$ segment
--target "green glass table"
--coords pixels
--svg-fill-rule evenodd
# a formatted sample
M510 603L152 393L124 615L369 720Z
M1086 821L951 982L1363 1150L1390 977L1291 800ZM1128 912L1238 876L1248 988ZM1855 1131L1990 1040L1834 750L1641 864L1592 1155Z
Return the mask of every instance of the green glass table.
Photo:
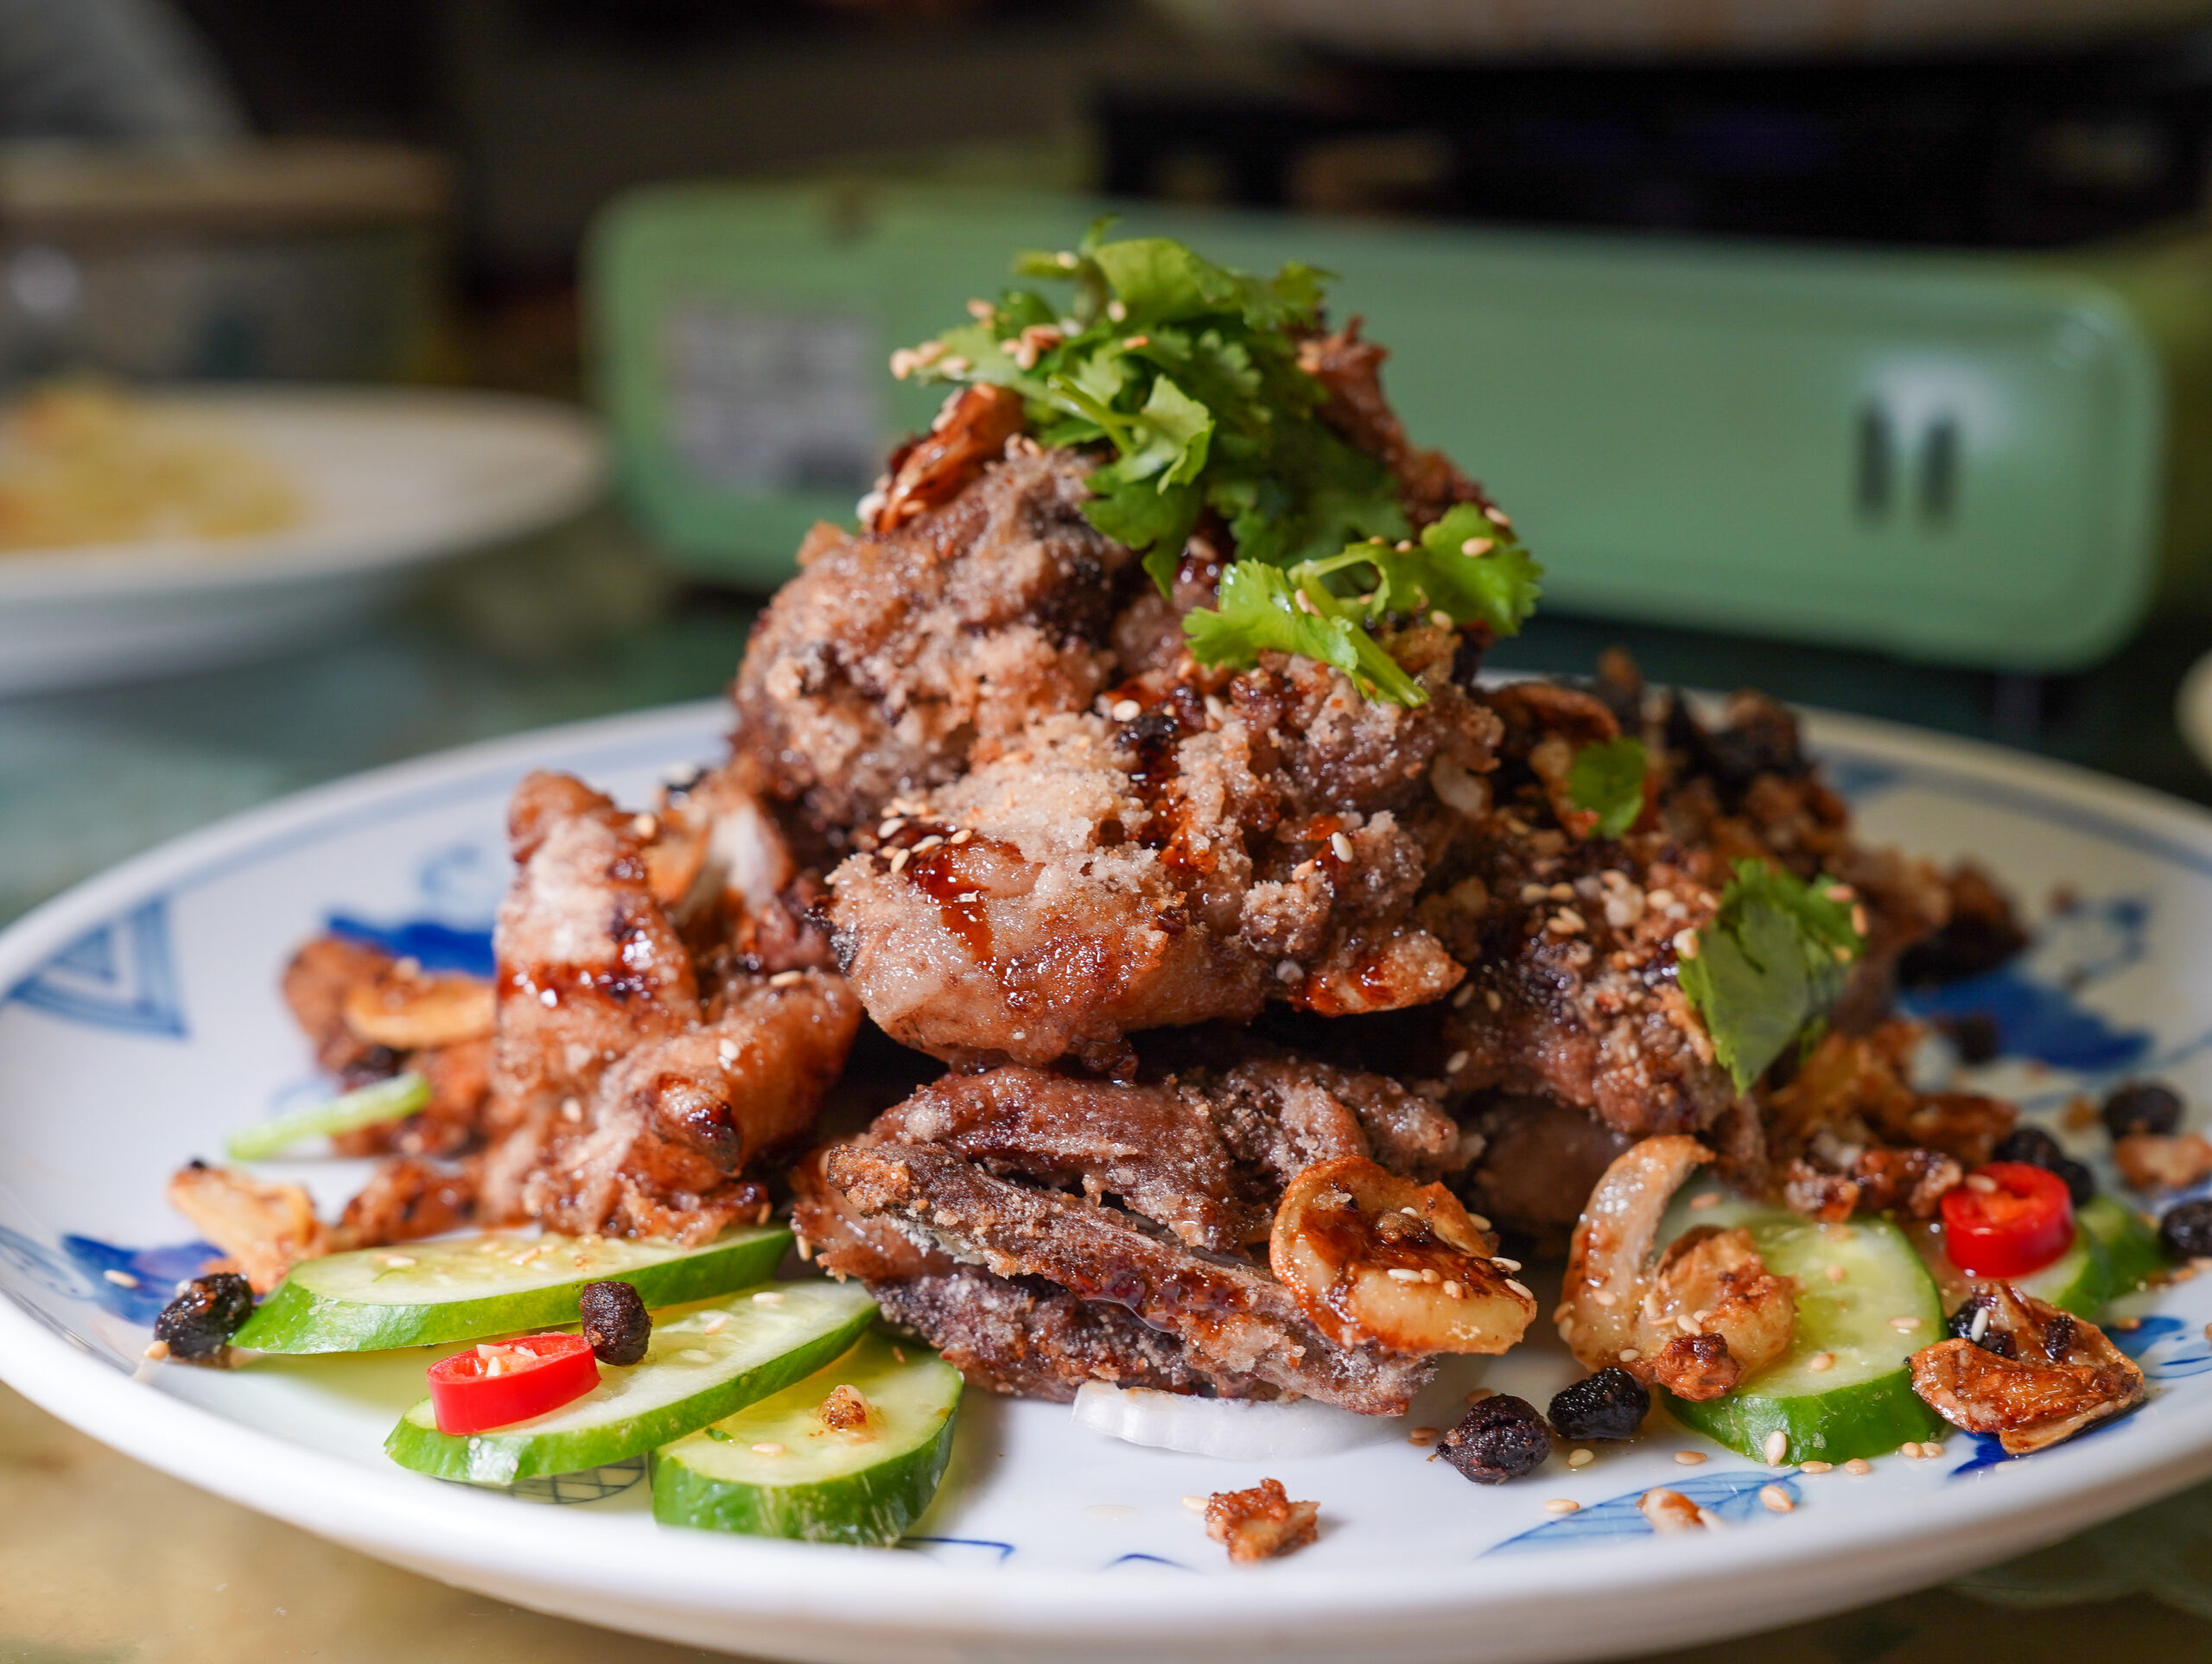
M113 861L209 821L307 785L441 747L549 724L717 694L737 664L756 598L684 581L608 510L546 537L449 568L404 607L285 657L154 683L0 701L0 923ZM292 1657L360 1664L397 1659L534 1664L709 1656L526 1612L393 1569L200 1493L105 1450L0 1388L0 1664L212 1663ZM2190 619L2157 625L2109 668L2058 684L2016 683L1847 654L1548 616L1498 657L1506 666L1583 670L1605 645L1625 643L1655 678L1709 687L1757 685L1789 699L2030 746L2209 803L2212 781L2175 736L2170 706L2181 672L2212 633ZM2212 1657L2212 1486L1948 1587L1680 1656L1934 1664L2002 1652L2018 1664Z

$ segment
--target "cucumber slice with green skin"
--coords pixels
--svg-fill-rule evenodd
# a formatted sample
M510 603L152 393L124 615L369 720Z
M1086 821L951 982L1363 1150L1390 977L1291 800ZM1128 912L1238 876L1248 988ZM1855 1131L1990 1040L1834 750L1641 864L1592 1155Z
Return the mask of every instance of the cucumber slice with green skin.
M2107 1299L2115 1299L2139 1291L2152 1275L2164 1267L2166 1261L2154 1233L2136 1213L2112 1197L2100 1194L2077 1212L2077 1223L2101 1242L2107 1256L2111 1288Z
M963 1378L935 1355L903 1347L903 1362L888 1338L873 1334L833 1365L714 1426L658 1451L652 1458L653 1512L662 1524L831 1543L882 1546L896 1542L930 1504L949 1460ZM870 1412L866 1427L847 1432L828 1427L818 1412L838 1385L851 1385L867 1400Z
M385 1442L386 1453L398 1464L442 1478L499 1483L536 1476L576 1471L626 1459L683 1437L774 1393L845 1351L874 1319L877 1307L861 1286L824 1281L773 1285L685 1311L656 1324L645 1359L633 1367L604 1366L598 1388L558 1409L507 1428L462 1437L440 1433L428 1398L407 1411ZM781 1295L773 1304L754 1299L762 1292Z
M650 1309L715 1297L770 1278L792 1238L781 1225L740 1229L698 1249L622 1240L489 1235L348 1252L303 1262L260 1305L233 1339L235 1344L267 1352L298 1354L364 1350L449 1343L568 1325L578 1322L578 1291L589 1281L608 1280L631 1283Z
M1905 1442L1938 1438L1946 1426L1913 1392L1908 1360L1913 1352L1944 1338L1944 1314L1936 1286L1906 1236L1885 1219L1859 1219L1842 1226L1824 1226L1785 1211L1727 1201L1707 1210L1670 1213L1666 1241L1693 1223L1747 1228L1769 1269L1797 1281L1796 1320L1791 1346L1783 1356L1722 1398L1694 1403L1661 1391L1667 1408L1680 1422L1754 1459L1767 1459L1766 1442L1777 1431L1785 1436L1787 1462L1840 1462L1892 1452ZM1892 1318L1917 1319L1915 1328L1900 1331ZM1834 1361L1825 1369L1814 1369L1811 1360L1824 1354ZM1827 1275L1831 1264L1846 1273L1840 1283Z
M2093 1320L2114 1292L2110 1256L2098 1234L2077 1214L2074 1240L2068 1250L2051 1264L2029 1275L2007 1280L2020 1291L2075 1315Z

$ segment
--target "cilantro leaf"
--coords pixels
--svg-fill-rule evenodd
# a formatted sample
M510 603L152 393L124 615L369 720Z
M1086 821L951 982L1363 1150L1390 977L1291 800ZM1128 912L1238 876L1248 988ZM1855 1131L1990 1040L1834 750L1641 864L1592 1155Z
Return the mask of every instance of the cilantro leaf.
M1825 884L1811 887L1759 859L1738 860L1714 918L1697 934L1697 953L1678 963L1678 985L1704 1023L1718 1057L1745 1091L1795 1038L1823 1017L1842 989L1850 965L1865 950L1865 938L1854 926L1850 906L1828 894Z
M1574 805L1598 816L1591 835L1610 839L1620 837L1637 821L1644 808L1646 750L1638 740L1625 735L1583 747L1573 758L1567 776L1567 796Z
M1327 593L1298 586L1282 568L1241 559L1230 565L1221 579L1216 610L1195 610L1184 619L1195 657L1205 663L1250 669L1262 651L1270 650L1319 659L1345 673L1368 695L1405 705L1426 703L1428 695Z
M1268 279L1217 264L1170 238L1105 239L1110 219L1099 220L1071 251L1025 252L1015 258L1017 277L1073 284L1073 299L1061 308L1032 288L1012 287L934 341L894 357L894 370L927 381L995 384L1021 394L1032 434L1045 445L1107 451L1090 475L1084 514L1099 531L1136 552L1162 594L1169 593L1185 543L1205 514L1217 516L1235 542L1236 560L1276 575L1248 575L1217 612L1185 620L1196 651L1209 662L1244 663L1266 648L1319 657L1354 676L1370 696L1419 704L1427 696L1370 633L1385 617L1445 613L1458 625L1481 621L1497 636L1514 634L1534 605L1541 574L1504 523L1469 505L1455 508L1412 544L1395 480L1380 459L1351 445L1320 416L1327 390L1300 365L1300 341L1319 325L1325 272L1293 262Z

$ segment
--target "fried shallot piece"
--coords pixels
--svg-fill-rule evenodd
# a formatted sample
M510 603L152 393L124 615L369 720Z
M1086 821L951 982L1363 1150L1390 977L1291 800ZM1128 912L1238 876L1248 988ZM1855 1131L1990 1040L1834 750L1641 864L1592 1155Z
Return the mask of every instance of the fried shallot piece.
M1916 1217L1932 1217L1942 1195L1960 1182L1966 1168L1981 1164L2017 1119L2013 1105L1973 1093L1920 1093L1907 1080L1910 1057L1926 1032L1917 1024L1897 1019L1861 1034L1829 1033L1808 1056L1786 1086L1765 1095L1763 1106L1770 1143L1783 1166L1783 1194L1792 1209L1827 1223L1841 1223L1857 1211L1902 1210Z
M372 944L332 934L305 943L287 967L281 983L285 1000L314 1046L318 1064L349 1089L404 1071L423 1075L430 1087L429 1101L422 1110L404 1119L343 1134L334 1141L340 1154L454 1155L477 1141L487 1094L494 1001L491 985L480 977L428 973Z
M1414 710L1364 700L1342 675L1313 661L1278 658L1235 677L1149 676L1120 689L1112 715L1067 715L1033 724L1015 747L933 794L927 814L895 819L831 875L834 937L840 961L874 1020L900 1042L964 1065L1009 1061L1041 1067L1071 1053L1101 1069L1122 1060L1124 1036L1150 1028L1253 1018L1270 997L1325 1016L1388 1010L1437 999L1459 981L1462 969L1411 916L1427 868L1425 835L1444 811L1427 778L1440 758L1465 773L1485 766L1494 724L1450 679L1453 634L1428 627L1400 641L1433 698Z
M1321 1325L1308 1311L1314 1290L1279 1282L1258 1256L1300 1173L1343 1162L1358 1172L1361 1195L1401 1183L1415 1205L1436 1199L1411 1178L1455 1166L1458 1134L1446 1116L1394 1083L1256 1049L1225 1070L1195 1069L1129 1086L1083 1082L1014 1067L940 1081L887 1113L860 1140L832 1146L793 1177L803 1198L794 1223L826 1270L863 1277L888 1312L918 1330L982 1385L1065 1399L1084 1378L1252 1398L1294 1391L1369 1413L1398 1413L1431 1371L1427 1354L1460 1348L1421 1331L1430 1302L1477 1313L1503 1277L1488 1267L1487 1243L1465 1225L1402 1217L1407 1306L1353 1299ZM1446 1232L1484 1255L1454 1296L1418 1277L1423 1252L1458 1270L1464 1250ZM1015 1319L1025 1299L1053 1330L1027 1337ZM990 1309L963 1312L963 1298L979 1295Z
M800 550L802 570L762 611L732 691L737 715L734 765L743 784L766 803L784 807L809 853L842 853L854 828L874 824L894 796L931 792L1001 748L1037 716L1087 708L1107 683L1111 657L1106 651L1118 581L1134 557L1096 531L1082 514L1089 463L1071 452L1015 453L989 465L957 496L890 530L852 538L823 524Z
M1299 366L1322 384L1328 395L1319 413L1346 441L1381 460L1398 483L1401 499L1409 520L1418 528L1431 524L1457 503L1471 502L1489 509L1488 497L1441 452L1414 446L1382 391L1380 370L1389 350L1361 338L1362 320L1354 316L1341 331L1310 337L1299 344Z
M1794 1283L1768 1272L1746 1232L1702 1228L1684 1234L1655 1265L1650 1262L1659 1226L1675 1190L1712 1153L1686 1135L1666 1135L1641 1140L1614 1162L1593 1192L1574 1233L1560 1310L1560 1333L1586 1369L1618 1366L1694 1402L1717 1397L1786 1353L1794 1331Z
M517 873L495 929L500 1009L489 1120L495 1140L481 1165L480 1211L489 1223L535 1220L557 1230L708 1240L733 1220L766 1216L766 1193L740 1172L755 1154L803 1140L858 1027L858 1005L836 975L792 969L766 978L724 966L704 988L692 951L654 887L648 851L656 816L626 815L571 777L537 773L522 783L510 811Z
M1963 1431L1996 1435L2007 1455L2024 1455L2047 1447L2139 1404L2146 1395L2142 1372L2094 1325L2002 1282L1977 1283L1971 1301L1981 1339L1954 1338L1924 1348L1910 1358L1915 1391L1936 1413Z
M890 531L952 499L1004 454L1007 441L1026 428L1022 397L1011 390L985 384L956 390L946 399L930 433L900 448L892 456L880 504L870 520L869 530L879 534Z

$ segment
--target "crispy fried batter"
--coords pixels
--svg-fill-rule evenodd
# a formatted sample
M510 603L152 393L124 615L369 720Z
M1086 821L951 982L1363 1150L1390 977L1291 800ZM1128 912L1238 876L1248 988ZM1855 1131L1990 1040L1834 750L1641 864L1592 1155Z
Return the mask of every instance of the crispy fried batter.
M1246 1489L1213 1493L1208 1500L1205 1516L1209 1537L1225 1545L1233 1562L1246 1563L1282 1555L1316 1540L1319 1503L1308 1501L1291 1501L1280 1481L1265 1477L1255 1486Z
M1459 981L1460 969L1411 915L1426 871L1421 829L1441 813L1426 775L1438 756L1481 767L1492 724L1449 680L1449 657L1434 657L1423 668L1435 697L1415 711L1363 701L1342 676L1309 661L1290 661L1211 685L1195 676L1124 687L1111 717L1067 715L1033 725L1015 748L933 795L927 814L901 818L871 851L851 857L831 876L839 958L877 1023L900 1041L962 1064L1048 1064L1070 1053L1108 1067L1132 1032L1211 1020L1248 1021L1270 996L1323 1015L1384 1010L1438 998Z
M995 461L952 500L881 536L812 539L809 562L761 613L735 683L735 763L743 784L769 803L781 805L810 850L842 850L852 832L874 821L894 795L936 791L1045 714L1086 708L1108 680L1107 638L1119 578L1133 557L1093 530L1081 514L1089 462L1068 452Z

